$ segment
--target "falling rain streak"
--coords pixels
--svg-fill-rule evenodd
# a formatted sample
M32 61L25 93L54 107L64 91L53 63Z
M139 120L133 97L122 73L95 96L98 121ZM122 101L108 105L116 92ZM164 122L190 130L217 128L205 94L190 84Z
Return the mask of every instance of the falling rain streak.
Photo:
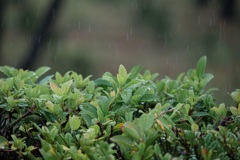
M165 31L164 36L164 41L165 39L164 43L164 47L165 49L168 43L167 33Z
M78 30L81 30L81 22L78 22Z
M219 42L218 46L219 54L221 50L221 44L222 34L223 33L219 32L219 40L218 44Z
M92 29L91 24L89 24L88 29L88 30L90 33Z
M201 19L200 15L199 17L198 15L198 25L200 25Z
M130 31L130 35L128 31L126 34L126 41L129 42L129 36L131 36L132 38L133 32L133 28L131 26Z

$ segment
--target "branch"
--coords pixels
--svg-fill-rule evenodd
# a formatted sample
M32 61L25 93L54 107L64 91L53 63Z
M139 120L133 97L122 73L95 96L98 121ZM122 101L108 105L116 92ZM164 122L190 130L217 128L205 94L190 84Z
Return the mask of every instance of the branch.
M15 121L7 128L6 129L3 133L5 133L2 135L6 136L6 133L11 129L20 121L31 113L32 113L33 109L29 109L25 114L20 117ZM33 106L33 108L34 108L34 107Z
M170 108L172 109L169 109L161 113L154 118L154 120L155 120L160 117L164 114L169 113L167 112L171 112L175 109L174 108Z

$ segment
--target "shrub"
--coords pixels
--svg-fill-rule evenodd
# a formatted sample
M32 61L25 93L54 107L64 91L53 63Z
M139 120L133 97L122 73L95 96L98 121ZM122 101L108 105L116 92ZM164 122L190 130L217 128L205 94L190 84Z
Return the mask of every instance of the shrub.
M124 66L120 64L118 73L115 77L107 71L100 79L90 80L91 76L84 78L80 75L71 71L63 75L59 73L41 78L50 68L42 67L34 71L22 70L6 66L0 67L0 71L7 76L0 79L0 159L46 159L50 160L61 159L104 159L176 159L240 159L240 153L240 89L230 93L237 106L226 107L224 103L217 106L212 94L215 89L205 90L205 87L214 75L205 73L206 57L202 57L198 62L195 69L191 69L185 74L180 74L175 81L168 77L157 81L158 74L153 74L148 70L142 73L140 66L136 66L128 73Z

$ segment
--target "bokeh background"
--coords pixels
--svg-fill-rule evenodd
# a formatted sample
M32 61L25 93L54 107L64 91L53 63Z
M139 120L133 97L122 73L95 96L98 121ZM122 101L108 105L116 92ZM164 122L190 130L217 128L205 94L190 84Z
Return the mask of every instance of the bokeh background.
M207 55L208 61L207 72L213 73L215 77L209 85L209 87L216 87L220 90L215 94L218 98L218 102L230 102L230 98L229 93L240 86L240 81L240 9L240 1L236 0L124 0L25 0L0 0L0 67L5 65L27 69L34 70L41 66L49 66L52 68L50 74L58 71L63 74L67 71L72 70L84 75L93 75L93 79L97 78L107 71L116 74L118 69L119 64L123 64L129 71L134 65L141 65L146 69L159 73L161 79L167 76L174 79L179 74L186 71L191 68L195 67L197 61L203 55Z

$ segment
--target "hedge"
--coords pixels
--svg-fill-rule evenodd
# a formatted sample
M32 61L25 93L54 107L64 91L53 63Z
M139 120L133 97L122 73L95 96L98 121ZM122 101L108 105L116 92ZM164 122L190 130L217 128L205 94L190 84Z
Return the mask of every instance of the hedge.
M34 71L24 70L6 66L0 67L0 71L5 75L0 78L0 159L32 159L61 160L70 159L77 160L94 159L98 160L129 159L140 160L199 159L209 160L214 159L240 159L240 89L237 89L230 94L235 104L234 106L227 106L223 103L217 105L213 94L217 89L211 88L206 90L206 86L213 77L211 73L205 73L207 59L205 55L199 59L195 69L191 69L174 79L167 77L159 80L157 73L152 73L148 70L142 71L142 66L135 66L128 72L123 65L119 66L118 74L115 76L108 72L104 73L101 78L92 81L91 76L85 77L71 70L63 75L57 72L53 75L43 76L50 68L42 67Z

